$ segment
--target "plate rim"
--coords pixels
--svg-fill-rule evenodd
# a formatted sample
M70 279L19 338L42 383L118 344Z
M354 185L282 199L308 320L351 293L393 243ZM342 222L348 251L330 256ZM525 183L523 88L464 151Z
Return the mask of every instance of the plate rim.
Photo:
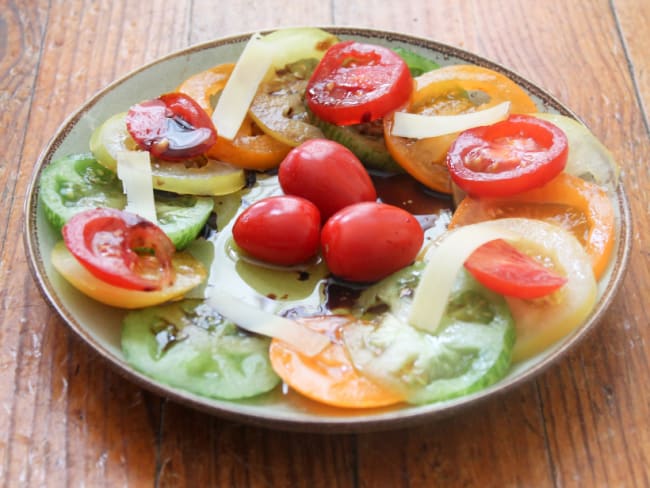
M76 123L104 96L136 75L168 60L193 53L246 41L254 32L229 35L176 50L138 67L113 81L90 96L58 126L40 153L33 167L23 207L23 243L30 272L46 302L79 338L106 361L113 371L144 389L197 410L226 419L251 425L279 430L319 433L355 433L397 429L443 418L478 405L493 397L503 395L535 378L577 346L593 330L607 312L621 285L628 267L631 249L632 221L630 208L622 177L614 195L619 211L616 252L611 264L612 268L609 280L588 319L568 336L564 344L508 382L498 382L476 393L445 402L385 409L342 411L341 417L328 417L324 420L290 418L293 412L283 415L269 415L257 412L258 407L248 407L246 402L231 401L202 397L172 386L165 385L138 372L122 359L116 357L96 340L70 313L57 295L56 288L48 277L40 250L37 222L38 212L38 181L43 169L50 163L54 154ZM386 30L362 27L325 25L317 27L340 36L363 37L413 45L501 72L561 113L582 121L577 115L554 96L514 71L490 59L454 46L423 37ZM258 32L266 33L278 29L266 29Z

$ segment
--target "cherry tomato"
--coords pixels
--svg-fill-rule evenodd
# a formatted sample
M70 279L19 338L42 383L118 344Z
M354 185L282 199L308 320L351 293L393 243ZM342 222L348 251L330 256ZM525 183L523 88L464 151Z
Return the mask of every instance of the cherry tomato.
M272 197L257 201L241 213L235 222L233 229L233 237L237 245L252 256L265 262L282 265L292 265L304 262L318 253L321 217L317 207L306 199L294 196L283 195Z
M567 278L544 266L533 258L502 239L498 239L486 243L475 250L464 263L466 269L482 284L493 291L508 296L525 299L539 298L550 294L566 284Z
M324 139L312 139L291 150L287 156L280 165L278 175L280 184L284 193L300 196L309 200L317 206L321 214L321 218L324 222L333 214L346 206L363 201L376 201L377 195L371 179L361 162L350 150L336 142Z
M413 262L423 242L423 230L413 215L402 209L391 205L374 202L362 202L344 208L332 216L323 227L321 234L321 244L325 260L331 272L337 277L354 282L371 282L379 280Z
M172 242L160 228L151 222L131 213L109 208L98 208L81 212L75 215L64 225L62 232L65 244L73 256L92 274L103 281L115 286L130 289L147 291L160 289L171 284L175 278L171 260L175 248Z
M509 196L542 186L559 174L565 168L568 152L568 142L565 133L552 123L527 115L512 115L507 119L489 126L481 126L462 132L450 147L447 157L447 164L452 180L469 195L483 197L502 197Z
M275 371L288 385L307 397L326 404L350 408L365 408L385 406L401 402L405 399L397 393L380 386L358 372L352 364L341 337L341 330L348 324L354 322L354 318L342 316L323 316L299 319L305 326L328 336L332 343L315 357L308 357L278 339L273 340L269 349L270 360Z
M312 75L307 86L306 95L307 104L315 115L328 122L340 125L358 124L380 119L407 102L413 90L413 81L407 65L396 53L384 47L351 41L336 43L327 51Z
M164 160L177 161L201 155L213 146L217 139L216 131L210 117L200 105L190 97L182 93L167 93L158 98L142 102L131 107L126 118L127 129L131 136L142 149L148 151L154 156Z

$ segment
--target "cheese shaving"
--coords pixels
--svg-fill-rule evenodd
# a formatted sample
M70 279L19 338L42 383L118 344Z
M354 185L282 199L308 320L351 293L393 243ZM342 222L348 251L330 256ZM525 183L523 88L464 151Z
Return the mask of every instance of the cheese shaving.
M287 343L300 352L307 356L313 356L317 354L330 344L329 338L302 325L296 321L278 316L251 305L222 290L211 290L206 293L206 302L222 315L240 327L251 332L279 339Z
M152 222L157 224L157 220L154 197L150 157L149 151L121 151L117 153L117 176L122 182L123 188L127 198L127 204L124 210L138 215Z
M212 115L212 120L219 136L229 140L234 139L245 117L258 88L259 84L269 70L273 60L273 49L262 41L262 36L258 33L252 36L245 47L236 64L231 75L224 88Z
M492 107L480 111L454 115L423 115L397 111L394 115L394 120L391 135L419 139L440 136L463 131L474 127L490 125L507 118L510 110L510 102L503 102Z

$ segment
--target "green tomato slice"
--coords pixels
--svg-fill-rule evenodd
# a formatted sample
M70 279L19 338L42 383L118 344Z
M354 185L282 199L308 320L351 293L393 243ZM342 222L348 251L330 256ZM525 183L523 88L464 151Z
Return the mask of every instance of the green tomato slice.
M82 211L99 207L106 207L124 209L126 200L121 183L116 174L97 162L91 154L79 154L65 157L54 161L44 169L39 181L39 197L46 217L57 230L61 230L64 224L74 215ZM157 192L154 196L158 224L170 238L178 250L182 249L197 237L213 210L214 202L213 198L188 195L174 195Z
M344 329L344 341L355 367L380 385L402 394L409 403L421 404L447 400L481 390L504 377L510 368L511 354L515 339L514 323L504 299L481 286L465 271L460 272L445 313L435 335L414 328L405 321L413 290L419 281L420 264L399 272L364 292L359 303L369 306L369 312L383 302L391 310L375 317L369 325L358 322Z
M244 187L246 183L246 175L244 170L227 163L208 158L204 155L183 161L171 162L152 158L152 175L154 188L180 194L203 195L223 195L235 192ZM108 119L93 132L90 141L90 148L97 161L112 171L116 171L117 165L117 154L121 151L139 149L127 131L125 119L127 113L119 113Z
M565 132L569 145L569 151L565 171L571 174L605 187L612 193L616 191L620 174L620 169L611 153L594 135L586 126L572 118L563 115L550 113L537 113L535 116L553 123Z
M270 339L247 333L222 317L210 307L197 300L186 300L129 313L124 319L121 339L122 349L127 361L136 369L160 382L204 396L231 400L251 397L270 391L281 381L272 368L268 356Z

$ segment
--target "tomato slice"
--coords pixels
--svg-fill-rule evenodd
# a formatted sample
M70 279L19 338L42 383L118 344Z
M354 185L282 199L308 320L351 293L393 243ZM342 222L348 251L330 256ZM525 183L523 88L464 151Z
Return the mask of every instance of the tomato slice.
M276 339L272 341L269 351L272 366L278 375L291 387L300 393L319 402L340 407L353 408L365 408L387 406L403 401L403 397L399 394L378 385L358 372L351 363L342 340L342 329L347 324L354 322L353 318L338 316L324 316L300 319L304 325L327 335L332 343L314 357L308 357L298 352L283 342Z
M233 140L226 139L217 135L216 143L206 151L206 155L221 161L225 161L242 168L261 171L271 169L279 165L292 147L279 141L263 132L248 114L242 123L238 132ZM225 63L194 75L187 79L178 87L177 91L189 95L210 115L213 111L213 104L211 98L220 95L234 68L234 63Z
M543 220L557 224L573 233L586 250L592 261L593 271L597 279L603 275L611 259L615 241L615 215L614 208L606 190L575 176L563 172L542 187L527 191L510 197L496 198L477 198L467 197L462 200L454 213L449 228L493 219L511 217L523 217Z
M544 185L562 171L566 164L568 152L568 141L563 131L552 123L527 115L512 115L506 120L487 126L476 127L462 132L450 147L447 157L447 166L452 179L457 185L471 196L490 197L509 196Z
M162 95L158 98L142 102L131 107L126 118L127 130L141 148L148 151L154 156L167 161L177 161L202 155L215 143L217 136L214 126L209 116L196 101L183 93L170 93Z
M425 115L454 115L486 109L507 101L511 102L510 113L533 113L537 111L535 103L523 89L503 74L483 67L471 65L450 65L429 72L416 78L416 88L406 109L408 112ZM412 139L392 135L393 118L390 114L384 120L384 131L387 148L395 160L411 175L426 186L440 192L451 193L451 184L445 161L448 149L457 136L457 133L422 139Z
M539 298L552 293L568 282L566 278L546 267L532 257L520 251L515 247L502 239L498 239L486 243L475 250L465 262L465 267L474 277L478 281L491 290L503 295L525 299Z
M99 302L115 307L126 309L138 309L152 306L178 299L186 295L189 291L198 286L205 280L207 274L203 265L187 252L176 252L172 257L172 266L174 270L174 278L173 283L158 290L135 290L112 285L98 278L85 268L69 251L64 242L60 241L54 247L51 254L51 261L54 268L75 288L87 296Z
M108 283L119 287L136 290L158 290L171 284L174 279L174 271L170 261L175 249L172 242L160 228L151 222L131 213L109 208L98 208L81 212L72 217L63 227L62 232L66 247L88 271L98 278Z
M390 112L405 104L413 91L413 81L407 65L397 54L388 48L352 41L336 43L327 51L312 75L307 86L306 95L307 104L314 114L325 121L340 125L358 124L380 119Z

